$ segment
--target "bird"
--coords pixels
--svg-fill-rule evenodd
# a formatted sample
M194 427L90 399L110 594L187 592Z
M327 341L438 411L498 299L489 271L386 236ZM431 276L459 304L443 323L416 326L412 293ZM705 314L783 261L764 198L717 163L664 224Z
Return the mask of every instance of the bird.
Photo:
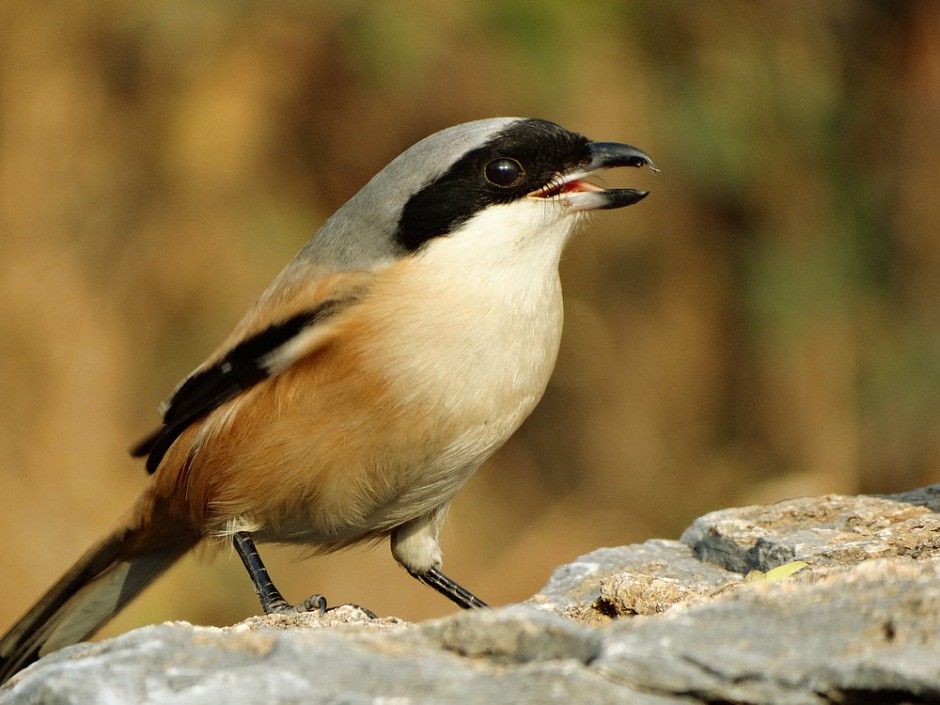
M637 204L649 191L601 187L590 177L613 167L655 167L646 152L624 143L592 141L553 122L535 118L486 118L452 126L424 138L395 158L324 222L264 292L224 342L179 384L161 408L162 424L130 449L152 476L141 496L102 541L88 550L0 640L0 683L51 651L87 639L184 554L203 542L231 543L247 569L265 614L326 609L325 599L317 594L297 605L289 604L272 582L254 541L296 545L323 553L360 543L389 539L393 557L407 572L463 608L483 608L488 604L442 572L442 554L438 538L450 502L478 467L512 435L541 399L553 370L562 332L563 306L558 266L565 245L590 213Z

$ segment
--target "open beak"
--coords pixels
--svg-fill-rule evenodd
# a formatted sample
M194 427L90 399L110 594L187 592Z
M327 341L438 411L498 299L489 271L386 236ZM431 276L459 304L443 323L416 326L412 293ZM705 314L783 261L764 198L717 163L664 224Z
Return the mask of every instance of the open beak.
M593 142L588 144L590 157L588 161L577 169L554 180L545 187L528 195L537 198L556 198L571 210L576 211L611 209L619 208L634 204L646 197L650 192L625 188L605 189L584 179L604 169L624 166L637 167L647 166L654 172L658 171L649 156L638 148L624 144L608 142Z

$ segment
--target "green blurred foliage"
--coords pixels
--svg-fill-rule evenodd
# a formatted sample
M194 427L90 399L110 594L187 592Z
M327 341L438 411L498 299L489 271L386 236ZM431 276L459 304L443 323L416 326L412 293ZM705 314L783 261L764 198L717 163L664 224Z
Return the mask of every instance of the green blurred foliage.
M555 2L183 2L104 0L73 4L8 0L0 6L0 330L0 473L0 529L8 540L0 560L0 627L11 622L135 497L147 480L124 449L157 420L155 406L228 332L252 300L324 219L394 155L426 134L451 124L489 115L543 116L598 139L628 141L651 153L663 173L610 175L654 192L639 206L599 217L573 243L562 267L567 301L566 335L553 384L531 419L457 499L444 537L448 572L494 603L521 599L542 586L553 566L594 548L678 534L691 518L710 509L800 494L897 490L940 481L940 28L940 5L932 2ZM283 589L296 600L313 591L412 619L446 613L451 607L398 570L384 548L293 563L292 553L265 549ZM258 611L250 586L232 557L211 564L185 561L110 628L111 632L163 618L225 623Z

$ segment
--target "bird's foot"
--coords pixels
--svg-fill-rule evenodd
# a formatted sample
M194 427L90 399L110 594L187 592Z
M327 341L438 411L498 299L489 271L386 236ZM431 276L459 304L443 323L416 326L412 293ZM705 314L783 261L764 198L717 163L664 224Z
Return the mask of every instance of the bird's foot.
M266 602L262 599L262 608L266 614L300 614L312 612L316 612L322 616L327 612L327 600L321 595L312 595L302 602L298 604L290 604L278 593Z

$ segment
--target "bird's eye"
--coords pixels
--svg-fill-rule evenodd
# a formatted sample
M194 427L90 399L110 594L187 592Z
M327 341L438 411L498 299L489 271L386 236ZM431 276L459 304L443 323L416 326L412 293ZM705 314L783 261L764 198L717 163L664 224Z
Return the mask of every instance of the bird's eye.
M484 170L484 175L487 181L501 188L510 188L519 185L525 177L525 171L521 164L517 160L509 158L500 158L488 163Z

